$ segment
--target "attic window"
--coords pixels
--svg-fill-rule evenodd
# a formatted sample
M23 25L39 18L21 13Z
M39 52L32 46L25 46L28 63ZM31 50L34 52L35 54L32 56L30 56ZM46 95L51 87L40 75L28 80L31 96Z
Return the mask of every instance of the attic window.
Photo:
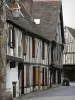
M34 19L34 22L39 25L40 23L40 19Z

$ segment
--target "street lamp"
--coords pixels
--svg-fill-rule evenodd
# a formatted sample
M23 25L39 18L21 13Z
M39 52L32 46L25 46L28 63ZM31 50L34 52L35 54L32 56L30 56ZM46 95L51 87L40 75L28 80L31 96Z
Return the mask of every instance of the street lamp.
M14 0L14 2L13 3L9 5L9 8L12 13L14 19L18 19L20 16L20 7L16 0Z
M0 0L0 8L1 10L2 6L6 5L5 6L12 12L12 15L14 19L18 19L20 16L21 12L20 11L20 7L18 3L17 4L17 0L14 0L13 3L12 3L8 5L7 4L5 5L6 1L6 0L5 1L4 3L3 0Z

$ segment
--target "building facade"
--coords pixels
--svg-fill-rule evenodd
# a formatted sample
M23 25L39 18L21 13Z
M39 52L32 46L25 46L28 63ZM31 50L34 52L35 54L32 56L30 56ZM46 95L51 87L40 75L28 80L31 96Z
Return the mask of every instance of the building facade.
M51 77L50 76L51 83L55 84L57 83L61 83L62 69L63 68L62 61L62 54L64 41L64 37L63 24L62 8L61 1L59 0L50 0L52 1L48 0L33 0L32 11L32 15L34 19L34 21L37 21L35 22L39 21L39 24L38 22L37 26L40 30L42 35L47 36L47 37L51 42L50 46L51 50L51 62L49 59L50 64L49 62L50 69Z
M51 86L51 84L60 83L61 83L62 67L62 55L64 38L63 31L63 22L62 15L61 2L59 1L46 1L38 2L30 0L22 0L22 2L18 2L21 8L21 14L18 20L14 19L9 9L6 9L7 19L6 17L7 27L7 31L6 52L6 91L11 91L13 97L17 97L23 94L31 93L31 92L40 90L45 89ZM39 19L40 23L36 26L34 19ZM11 0L7 0L8 6L10 5ZM32 16L30 14L31 12Z
M65 37L65 41L63 55L63 62L64 76L70 77L69 78L70 81L74 81L75 79L74 74L75 76L75 66L74 68L75 64L75 41L74 43L75 39L75 34L74 36L75 32L75 29L74 29L70 27L67 27L66 25L65 30L65 34L64 32Z
M35 30L36 28L35 23L33 23L33 21L31 17L25 9L21 2L19 5L20 5L22 14L25 15L24 18L21 15L19 19L20 20L13 19L12 15L11 15L10 11L7 11L7 28L8 26L7 33L7 63L6 80L6 90L12 92L13 97L17 97L23 94L32 93L30 92L41 90L49 87L49 82L48 62L48 49L49 41L46 37L42 36L39 32Z

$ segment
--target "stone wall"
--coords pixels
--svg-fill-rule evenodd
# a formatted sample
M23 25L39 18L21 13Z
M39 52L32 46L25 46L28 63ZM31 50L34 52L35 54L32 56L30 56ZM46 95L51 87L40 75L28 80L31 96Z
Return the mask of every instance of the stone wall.
M7 28L6 21L6 12L4 4L0 9L0 100L5 100L6 96L5 96L6 94L5 90L6 92L6 28L7 30L6 26ZM5 2L5 0L2 1Z

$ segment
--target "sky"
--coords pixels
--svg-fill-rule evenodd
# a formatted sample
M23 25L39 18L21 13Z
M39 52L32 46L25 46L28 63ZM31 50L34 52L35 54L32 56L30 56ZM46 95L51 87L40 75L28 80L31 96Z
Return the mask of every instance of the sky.
M62 0L63 14L64 26L67 26L75 29L75 0Z

